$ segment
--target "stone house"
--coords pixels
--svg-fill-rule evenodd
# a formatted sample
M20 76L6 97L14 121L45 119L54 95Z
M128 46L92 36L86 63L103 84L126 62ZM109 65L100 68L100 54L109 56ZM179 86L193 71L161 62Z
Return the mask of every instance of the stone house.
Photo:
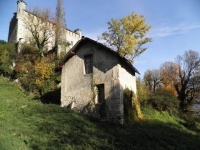
M123 89L128 88L136 94L136 79L135 74L138 73L139 74L138 70L127 60L119 55L119 54L100 43L86 37L82 37L82 38L64 57L54 69L58 71L61 70L61 107L68 106L75 109L80 112L85 113L90 113L99 117L104 117L112 122L123 124L124 115ZM102 110L99 108L102 104L106 109ZM104 111L103 115L100 111Z
M38 19L39 17L35 15L27 10L26 9L27 3L22 0L18 0L17 3L17 12L14 13L13 17L10 22L8 37L8 42L13 43L18 43L18 47L17 49L19 53L20 49L20 44L23 43L29 43L32 38L32 34L31 33L27 28L25 21L29 20L33 22L33 21ZM66 42L69 42L70 44L71 45L64 50L67 51L76 44L76 42L80 40L82 36L81 34L81 30L77 29L73 31L68 29L63 29L64 34ZM48 39L48 43L45 48L46 50L47 51L52 50L52 49L55 45L55 24L52 22L50 20L48 26L50 34L54 35L52 37ZM33 15L36 18L33 20Z

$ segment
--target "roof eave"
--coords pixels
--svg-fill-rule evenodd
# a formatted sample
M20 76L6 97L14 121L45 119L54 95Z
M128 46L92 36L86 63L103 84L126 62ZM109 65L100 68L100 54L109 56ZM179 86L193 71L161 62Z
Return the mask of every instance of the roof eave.
M67 61L74 55L75 55L76 50L78 47L79 46L85 42L86 41L90 41L95 43L101 46L102 46L115 55L121 60L127 64L129 68L140 75L139 71L125 58L119 55L118 53L107 47L101 43L100 43L89 38L83 36L82 39L79 40L69 51L64 57L58 64L55 69L60 70L62 69L62 67L66 61Z

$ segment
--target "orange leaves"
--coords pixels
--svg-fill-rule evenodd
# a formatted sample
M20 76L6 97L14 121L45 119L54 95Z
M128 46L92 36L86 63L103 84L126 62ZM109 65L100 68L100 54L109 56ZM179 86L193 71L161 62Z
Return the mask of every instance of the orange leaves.
M144 80L146 84L149 88L150 91L154 93L159 92L166 92L174 96L177 96L176 91L174 87L174 83L178 82L176 77L177 71L176 67L173 63L173 67L171 62L166 62L161 68L157 70L156 69L152 70L148 70L146 71L144 76Z

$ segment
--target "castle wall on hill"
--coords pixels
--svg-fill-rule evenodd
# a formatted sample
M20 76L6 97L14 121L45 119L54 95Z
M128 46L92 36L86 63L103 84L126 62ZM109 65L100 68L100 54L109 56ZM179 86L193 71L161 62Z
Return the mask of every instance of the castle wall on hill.
M23 43L30 43L33 39L33 37L30 31L29 29L28 31L29 25L26 23L27 21L32 22L30 21L35 22L38 20L38 17L26 10L26 4L23 0L19 0L17 3L17 11L18 12L14 13L13 17L10 22L9 32L8 37L8 42L13 43L18 43L18 53L20 50L20 44ZM67 51L76 44L76 42L80 40L82 36L81 34L81 30L77 29L73 31L68 29L64 29L63 27L62 32L65 37L65 42L71 43L69 47L65 47L61 46L58 48L62 48L62 51ZM45 50L48 51L53 49L55 45L55 35L56 37L55 30L55 24L49 21L49 22L44 25L49 31L47 32L51 32L51 36L48 40L46 47L45 45ZM40 32L41 36L43 31ZM40 29L39 26L38 29Z

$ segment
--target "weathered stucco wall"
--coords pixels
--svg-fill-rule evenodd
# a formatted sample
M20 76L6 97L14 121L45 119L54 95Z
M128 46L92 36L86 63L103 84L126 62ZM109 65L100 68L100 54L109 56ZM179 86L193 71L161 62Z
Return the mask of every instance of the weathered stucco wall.
M127 79L123 79L123 75L127 73L121 67L118 63L118 58L110 54L110 52L105 50L101 47L95 44L87 43L78 49L75 56L68 60L63 67L62 71L61 92L61 102L62 106L66 106L73 103L75 100L74 107L80 111L82 111L89 102L95 104L95 95L94 86L100 84L104 84L105 99L105 103L107 107L107 119L111 120L111 121L123 123L123 114L124 116L123 107L123 101L122 97L123 91L120 81L122 81L124 84L131 81L124 82ZM84 69L84 56L89 54L93 54L93 74L85 74ZM127 74L125 77L129 77ZM132 77L131 80L132 83ZM95 105L98 106L98 104ZM121 78L120 76L121 73Z
M77 110L82 111L85 106L93 99L92 84L92 77L89 73L89 75L84 75L83 72L83 61L80 57L76 56L74 56L63 66L61 78L61 106L68 106L68 105L73 103L74 101L74 105Z
M105 100L107 107L107 116L109 120L116 122L123 122L123 101L120 97L120 90L119 74L119 70L118 59L108 51L104 50L103 47L100 47L100 49L97 45L97 47L94 47L95 51L94 60L94 83L98 85L99 84L104 84L105 90Z
M128 88L134 92L136 94L137 91L136 86L136 79L135 75L132 75L128 70L127 71L123 65L119 65L119 77L120 83L123 89Z
M126 68L125 70L126 66L119 64L119 72L120 88L121 88L120 93L120 99L122 99L123 101L124 97L124 89L128 88L130 90L134 92L135 95L137 91L136 88L136 79L135 75L130 73ZM124 106L124 101L122 102L123 104L123 108ZM123 109L124 111L124 108Z

